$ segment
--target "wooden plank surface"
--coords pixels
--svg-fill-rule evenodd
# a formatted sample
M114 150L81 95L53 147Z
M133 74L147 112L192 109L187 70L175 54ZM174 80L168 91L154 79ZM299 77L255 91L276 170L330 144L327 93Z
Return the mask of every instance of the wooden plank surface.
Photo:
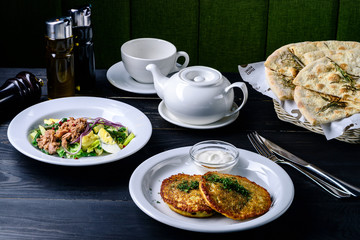
M103 165L77 168L56 166L36 161L23 155L11 146L7 137L7 129L14 113L1 112L0 129L0 239L185 239L210 239L229 238L274 239L278 238L305 239L360 239L360 200L355 198L343 200L334 198L295 170L287 166L282 166L292 179L295 189L295 198L289 209L277 219L263 226L246 231L222 234L211 234L191 232L167 226L149 217L138 208L132 200L128 188L130 176L137 166L148 158L158 153L175 148L192 145L202 140L215 139L227 141L242 149L254 151L246 136L250 132L255 130L292 152L338 177L360 187L360 179L358 175L360 169L359 146L334 140L328 141L322 136L277 119L272 101L258 93L249 87L249 100L236 121L228 126L219 129L205 130L184 129L167 122L158 115L157 107L161 100L155 95L142 95L126 92L115 88L106 79L106 70L97 70L98 91L95 95L109 98L129 104L144 112L149 118L153 126L153 134L148 144L139 151L126 159ZM2 69L0 71L0 85L23 69ZM27 69L46 80L44 69ZM241 80L238 73L226 74L232 82ZM46 90L44 88L42 100L46 100ZM236 92L236 98L240 98L241 94Z

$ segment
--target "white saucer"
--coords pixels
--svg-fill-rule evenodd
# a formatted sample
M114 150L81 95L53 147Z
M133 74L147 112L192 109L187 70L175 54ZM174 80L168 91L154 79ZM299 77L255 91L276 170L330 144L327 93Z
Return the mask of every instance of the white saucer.
M122 62L123 61L120 61L109 68L106 75L109 82L114 86L122 90L124 90L130 92L142 94L156 94L156 91L154 87L154 84L146 84L138 82L132 78L126 70Z
M239 115L239 111L235 114L228 117L225 117L213 123L202 125L194 125L186 123L185 123L181 121L168 111L164 102L165 101L161 101L158 107L158 111L161 117L167 121L171 123L182 127L194 129L212 129L222 127L228 125L236 120ZM237 109L237 106L234 102L233 108L236 107Z

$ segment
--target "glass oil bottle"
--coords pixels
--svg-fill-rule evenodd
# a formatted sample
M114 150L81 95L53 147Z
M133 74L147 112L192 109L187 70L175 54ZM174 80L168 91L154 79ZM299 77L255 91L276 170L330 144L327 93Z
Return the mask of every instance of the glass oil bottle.
M91 25L91 5L88 5L77 9L68 10L73 22L74 46L75 68L75 80L76 92L81 94L94 92L96 84L95 63L94 47L93 38L93 29Z
M46 29L47 33L45 37L46 43L46 62L47 78L48 98L51 99L71 96L75 95L74 61L74 55L73 51L74 43L72 33L72 23L70 17L63 17L46 21Z

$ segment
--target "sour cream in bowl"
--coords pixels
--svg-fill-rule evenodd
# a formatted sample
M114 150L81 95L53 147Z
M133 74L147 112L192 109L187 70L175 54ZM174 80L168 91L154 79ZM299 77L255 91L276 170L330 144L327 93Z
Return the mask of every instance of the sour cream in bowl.
M239 153L237 148L231 144L226 142L215 140L209 140L207 141L199 142L192 147L189 152L192 161L198 168L203 174L209 171L215 171L223 173L227 173L235 166L239 159Z

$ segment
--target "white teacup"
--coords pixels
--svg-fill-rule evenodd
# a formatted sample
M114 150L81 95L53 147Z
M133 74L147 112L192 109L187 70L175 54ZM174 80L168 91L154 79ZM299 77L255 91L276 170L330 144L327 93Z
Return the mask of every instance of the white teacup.
M121 55L123 63L125 68L132 78L139 82L144 83L153 83L153 77L151 73L145 69L148 64L156 64L159 68L162 74L167 75L170 73L179 71L187 66L189 62L189 55L185 52L181 51L177 51L176 47L171 43L167 41L159 39L153 38L138 38L125 42L121 47ZM181 66L177 62L178 58L182 56L185 58L185 62Z

